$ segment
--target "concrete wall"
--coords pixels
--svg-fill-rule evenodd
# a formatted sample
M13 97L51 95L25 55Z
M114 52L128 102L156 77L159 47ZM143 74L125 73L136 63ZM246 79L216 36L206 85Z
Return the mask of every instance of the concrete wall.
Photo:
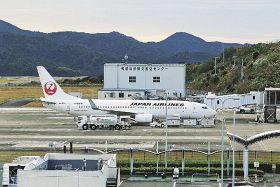
M106 186L106 177L102 176L102 172L98 171L94 172L90 171L71 171L51 170L53 171L47 170L31 170L27 171L25 170L22 170L18 171L18 187L39 187L37 186L44 187L65 187L63 186L72 187L89 187L96 186L101 187Z
M78 171L68 170L70 171L64 170L18 170L18 187L39 187L37 186L44 187L65 187L63 186L72 187L90 187L94 186L99 187L105 187L106 185L107 178L115 178L117 174L117 168L110 168L109 165L112 166L116 165L116 161L110 158L108 164L104 164L101 171Z

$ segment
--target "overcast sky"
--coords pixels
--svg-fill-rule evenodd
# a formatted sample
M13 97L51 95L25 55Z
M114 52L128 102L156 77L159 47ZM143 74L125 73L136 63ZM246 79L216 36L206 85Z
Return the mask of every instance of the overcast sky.
M63 31L78 31L82 32L95 33L117 31L135 38L141 41L159 41L176 32L185 32L193 34L209 41L238 42L243 43L247 42L251 43L277 41L280 39L280 0L0 0L0 19L16 25L21 28L30 30L46 32Z

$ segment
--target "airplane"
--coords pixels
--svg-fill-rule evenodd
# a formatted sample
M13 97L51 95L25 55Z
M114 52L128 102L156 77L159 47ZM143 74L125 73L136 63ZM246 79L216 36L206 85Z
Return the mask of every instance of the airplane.
M112 100L90 99L83 99L67 94L63 90L43 66L37 66L37 68L42 88L44 94L44 98L40 98L44 107L50 108L57 111L74 115L75 116L83 115L87 116L94 115L102 115L109 114L124 115L128 115L135 119L135 123L152 123L154 119L165 119L166 115L166 102L167 104L167 116L178 116L182 119L193 119L212 118L216 115L216 111L210 108L204 104L194 102L169 100L168 101L162 100Z

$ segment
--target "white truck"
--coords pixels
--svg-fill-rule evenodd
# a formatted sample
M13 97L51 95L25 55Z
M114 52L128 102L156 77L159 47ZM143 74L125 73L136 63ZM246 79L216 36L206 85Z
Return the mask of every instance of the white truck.
M168 116L167 119L167 123L168 127L179 127L180 125L180 117L178 116ZM159 127L164 128L166 124L166 122L161 122L163 121L156 119L158 120L154 119L154 120L151 124L150 122L150 126L153 128L154 126L155 128Z
M77 118L77 122L76 124L78 129L88 130L89 129L93 130L98 129L116 129L114 130L128 129L131 127L130 118L130 116L119 116L119 117L116 115L92 115L90 116L78 116Z

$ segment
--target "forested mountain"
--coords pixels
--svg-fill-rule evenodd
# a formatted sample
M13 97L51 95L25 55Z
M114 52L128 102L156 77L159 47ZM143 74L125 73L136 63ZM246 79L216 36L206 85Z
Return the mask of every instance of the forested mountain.
M204 40L196 36L187 33L181 32L177 32L164 40L156 43L152 43L154 47L155 46L160 49L164 51L168 51L171 54L175 54L181 52L197 52L210 54L215 55L219 54L224 49L222 48L237 47L242 45L235 43L231 43L211 42L207 42Z
M280 87L280 42L272 43L267 44L261 43L245 47L225 49L225 63L222 63L222 57L221 55L217 65L217 75L214 74L214 60L205 63L193 65L188 65L188 84L190 89L195 90L201 90L225 93L247 93L253 90L257 91L262 90L267 87ZM233 56L236 56L236 62L234 67ZM243 77L242 74L242 58L243 60Z
M53 73L58 76L85 75L103 75L103 63L119 63L125 54L129 55L128 63L193 63L204 62L220 53L223 48L243 46L241 44L231 43L211 42L207 42L200 38L186 33L176 33L164 40L159 42L141 42L133 38L117 32L91 34L78 32L57 32L49 33L35 32L21 29L9 23L0 20L0 68L5 71L0 71L0 75L36 75L36 65L43 65Z

